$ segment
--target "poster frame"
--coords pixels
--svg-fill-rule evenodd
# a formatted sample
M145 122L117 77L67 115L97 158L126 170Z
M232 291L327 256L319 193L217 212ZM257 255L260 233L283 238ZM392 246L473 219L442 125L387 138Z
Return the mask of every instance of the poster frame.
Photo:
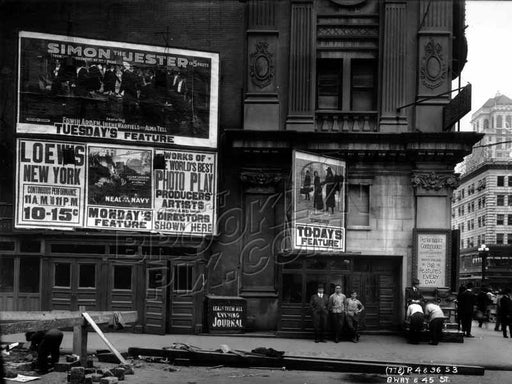
M412 278L416 278L419 279L419 235L444 235L446 243L445 255L445 283L444 287L451 287L451 271L452 265L451 254L452 244L451 233L451 229L433 228L413 228L413 246L412 269ZM429 288L435 288L430 286L422 286Z

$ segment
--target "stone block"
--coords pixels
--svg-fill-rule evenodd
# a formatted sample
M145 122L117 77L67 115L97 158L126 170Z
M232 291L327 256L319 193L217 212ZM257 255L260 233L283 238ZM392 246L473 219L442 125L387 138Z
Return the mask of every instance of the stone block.
M134 373L134 371L131 365L127 364L122 364L118 366L122 368L125 370L125 375L133 375Z
M124 380L125 376L125 369L121 367L116 367L112 369L112 374L113 372L114 376L118 378L120 382L121 381Z
M70 371L70 384L84 384L85 382L85 369L82 367L72 367Z
M71 368L80 366L80 361L74 361L72 362L59 362L55 364L54 369L55 371L60 372L67 372L71 370Z
M92 378L92 374L87 374L86 373L85 378L84 384L91 384L93 383Z
M97 373L93 373L91 376L93 384L94 383L99 383L101 380L103 376L102 374Z
M114 375L112 371L108 369L107 369L103 371L103 375L101 376L106 377L113 377Z

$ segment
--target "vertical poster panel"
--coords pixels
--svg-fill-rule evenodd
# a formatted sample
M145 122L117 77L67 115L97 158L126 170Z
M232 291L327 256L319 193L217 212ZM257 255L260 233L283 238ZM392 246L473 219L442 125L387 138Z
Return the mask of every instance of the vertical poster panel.
M420 282L420 287L446 287L447 254L448 250L447 239L447 234L443 233L417 233L417 276Z
M308 250L345 251L345 227L344 223L345 209L345 190L344 181L346 170L346 162L336 159L303 152L294 151L293 168L293 241L294 249Z
M216 180L216 153L176 150L163 150L155 149L154 187L155 215L154 228L157 232L198 236L210 235L215 234L216 212L215 202Z
M15 228L42 228L63 229L83 226L84 220L83 216L85 187L85 170L86 145L77 143L69 143L24 139L17 139L16 202L17 200Z
M19 35L18 110L17 133L41 134L129 141L135 143L217 147L219 65L219 55L215 53L155 46L125 43L22 31Z
M118 146L96 145L88 145L87 167L88 171L87 190L86 228L139 231L150 231L152 227L153 214L152 209L153 205L152 198L152 172L153 150L148 148L141 148Z

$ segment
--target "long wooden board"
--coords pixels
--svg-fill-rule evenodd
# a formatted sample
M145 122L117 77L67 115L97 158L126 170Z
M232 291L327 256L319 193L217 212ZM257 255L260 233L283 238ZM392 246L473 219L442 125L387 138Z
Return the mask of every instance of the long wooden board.
M121 364L127 364L126 360L123 357L119 352L110 342L106 337L98 326L93 319L88 313L84 312L82 315L93 328L103 341L119 360Z

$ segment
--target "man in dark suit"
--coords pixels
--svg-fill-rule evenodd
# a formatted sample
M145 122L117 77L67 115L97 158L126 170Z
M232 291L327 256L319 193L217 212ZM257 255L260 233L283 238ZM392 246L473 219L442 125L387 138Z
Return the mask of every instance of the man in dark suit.
M419 281L417 278L413 278L412 281L412 287L406 287L405 295L406 297L406 306L409 306L413 300L418 300L420 303L420 305L423 304L424 298L420 290L419 289Z
M464 336L472 338L471 329L474 306L476 303L476 297L472 290L473 285L471 282L467 284L466 289L462 294L461 292L458 302L458 312L460 313L462 329Z
M310 302L310 305L312 313L312 317L316 343L321 342L325 342L324 336L325 330L327 323L329 298L324 292L324 288L322 284L319 284L318 289L316 294L312 295Z

